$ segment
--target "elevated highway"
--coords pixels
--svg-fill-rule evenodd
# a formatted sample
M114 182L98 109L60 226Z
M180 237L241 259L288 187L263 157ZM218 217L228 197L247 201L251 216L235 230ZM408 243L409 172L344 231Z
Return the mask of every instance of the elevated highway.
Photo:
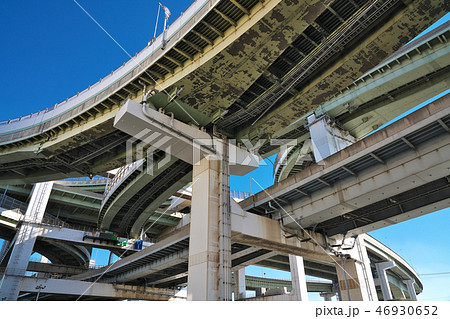
M243 209L279 220L285 225L301 231L300 227L321 232L329 236L341 235L350 236L360 234L439 210L449 206L450 190L448 177L449 173L450 155L449 145L450 141L450 94L441 98L325 159L295 174L259 193L240 202Z
M163 301L176 299L176 295L177 291L166 289L161 289L148 287L124 285L117 285L101 283L75 282L63 279L39 278L28 277L23 279L20 289L23 293L18 300L36 300L37 287L43 287L39 292L39 300L71 300L75 301L80 300L140 300Z
M33 251L38 253L48 258L52 263L70 266L82 266L86 271L91 255L91 247L85 247L85 245L77 245L72 242L62 241L49 241L43 236L39 237L34 246ZM5 210L5 211L0 212L0 235L5 241L0 257L0 266L5 267L10 260L11 254L17 237L17 233L24 215L16 211Z
M22 224L24 217L25 210L27 205L4 195L3 199L0 203L0 238L6 240L6 245L4 244L0 258L0 265L6 265L8 262L17 237L18 230ZM46 256L50 261L56 264L63 264L73 266L86 266L89 264L91 249L82 246L74 245L73 243L48 241L41 237L35 242L34 251ZM52 217L43 219L45 221L54 223L59 220ZM13 209L9 209L9 206L13 206Z
M310 165L314 162L314 156L311 148L307 144L310 138L310 133L306 126L308 116L314 113L318 117L326 114L332 118L340 128L347 132L358 140L379 127L387 121L406 112L412 106L418 105L446 90L450 85L449 69L450 61L449 39L450 35L450 22L446 22L430 32L406 45L378 66L360 78L344 89L333 98L279 132L279 136L297 140L297 145L290 147L279 153L275 161L274 174L274 181L280 181ZM298 159L303 156L303 161Z
M71 280L84 280L110 283L141 284L151 285L155 287L166 288L178 287L187 285L188 275L188 265L189 229L185 226L152 246L132 255L122 259L111 266L107 266L70 277ZM393 295L398 298L404 298L404 292L408 292L403 280L414 279L417 293L422 292L423 286L417 273L397 254L370 236L364 235L363 240L367 247L373 269L375 273L375 264L384 261L394 260L396 264L394 268L389 270L388 277ZM237 270L249 265L257 265L285 271L290 271L288 256L280 252L268 250L261 247L253 247L233 242L232 247L233 268L235 275ZM332 257L321 261L305 258L305 274L337 282L336 265ZM256 284L254 279L248 278L249 283L248 290L259 287L271 288L282 287L290 287L290 284L267 280L262 283ZM332 285L328 284L325 288L319 285L322 292L332 292ZM318 290L310 284L308 291L314 292ZM378 288L379 299L383 299L380 286Z
M37 224L35 229L37 238L34 251L48 258L52 263L57 264L71 266L82 266L87 267L91 256L92 247L106 249L117 255L128 255L137 251L137 250L97 241L87 240L86 237L95 237L98 232L95 228L89 227L89 218L82 217L84 224L71 224L64 221L47 212L41 223ZM5 266L8 261L17 236L17 232L23 224L24 216L27 205L26 204L3 194L0 203L0 238L6 240L7 244L0 257L0 264ZM80 191L76 189L71 189L70 194L86 195L84 191ZM59 189L57 184L54 184L55 189ZM50 203L54 200L50 195ZM28 197L30 192L25 192Z
M218 1L197 1L169 28L163 50L161 36L119 69L74 97L43 111L13 120L5 121L0 126L0 183L19 184L77 176L95 175L124 165L126 155L125 143L131 137L112 128L112 121L121 103L130 97L140 102L144 85L175 94L183 86L183 90L176 103L162 93L154 101L157 108L165 106L180 120L201 126L212 132L214 128L230 137L255 139L272 135L306 113L320 105L368 71L448 11L448 2L438 0L418 0L409 2L390 0L366 1L291 1L267 0L263 2L222 0ZM179 109L175 103L182 105L185 112Z
M170 203L169 198L179 190L192 181L191 165L175 158L162 165L159 164L166 160L163 156L154 160L153 173L149 174L146 159L120 169L106 191L103 198L98 219L99 228L113 231L123 236L136 237L140 235L142 229L145 228L148 234L153 237L159 234L167 228L177 226L181 216L172 214L167 211L165 203ZM143 227L149 222L152 227Z
M98 179L55 181L46 211L49 217L56 217L60 226L65 227L89 230L96 230L99 219L99 210L101 221L103 216L101 212L113 203L112 209L122 208L113 200L116 196L115 192L120 192L127 184L121 173L111 180L103 178ZM152 178L140 167L132 167L145 178L143 182L136 183L125 189L133 201L137 198L143 197L148 200L140 204L141 209L134 219L138 218L141 211L148 207L148 201L156 206L152 211L146 222L154 223L149 230L149 235L158 235L167 228L176 226L182 216L178 214L171 214L165 210L171 203L170 196L191 181L185 178L175 182L171 189L167 190L160 196L155 198L149 195L141 196L139 187L149 184ZM12 208L21 207L23 214L26 207L25 201L29 198L32 190L32 184L16 185L0 186L0 191L8 193L7 199L17 202ZM116 227L108 225L100 228L113 231L121 236L129 237L129 231L122 231ZM154 194L154 190L158 185L150 189L150 194ZM123 215L115 217L119 220L124 220ZM159 216L166 211L166 217ZM125 178L135 178L133 174ZM132 221L124 224L133 225ZM3 202L0 197L0 207ZM128 212L128 206L125 211ZM123 201L123 197L119 198Z
M77 225L81 227L91 228L95 228L101 203L103 196L98 189L105 189L106 179L99 181L99 180L73 184L73 181L57 181L53 185L49 203L46 211L48 215L58 218L61 221L73 226ZM30 184L23 184L21 185L4 185L0 186L1 191L7 194L20 202L27 202L34 186ZM97 188L96 193L92 189L93 185ZM22 205L26 207L27 204Z
M286 287L288 292L292 290L292 284L291 280L287 280L270 278L253 276L246 276L246 284L247 290L255 290L259 288L267 288L265 289L275 288ZM308 292L333 292L333 283L330 281L316 281L308 280L307 282Z
M377 67L345 89L333 99L314 110L315 115L319 116L326 114L335 118L339 125L351 135L360 139L386 121L403 113L413 105L424 101L445 90L449 85L448 69L450 61L447 39L450 35L450 23L447 22L426 35L417 39L403 48ZM141 188L147 183L155 179L157 174L152 175L146 174L145 162L139 165L127 166L127 176L116 183L118 189L106 195L105 203L102 207L99 223L101 228L109 229L112 218L120 220L123 228L125 224L123 217L125 213L119 210L125 210L127 215L135 214L127 226L131 231L132 236L136 236L143 224L144 216L154 216L156 207L160 206L167 196L184 182L191 179L190 174L185 175L185 179L174 178L175 183L171 180L164 182L172 187L167 194L152 202L151 206L145 205L141 207L135 203L135 199L145 192L156 193L149 188ZM278 154L274 169L275 179L279 181L294 173L299 171L312 164L314 160L311 147L301 154L310 135L309 131L305 126L306 118L313 113L309 112L294 123L280 131L279 137L290 138L297 142L296 146L288 148ZM110 230L122 232L116 223ZM129 209L132 202L134 207L130 213ZM309 155L309 159L298 160ZM155 227L151 230L157 231Z
M76 96L42 112L0 123L0 183L9 185L8 192L25 202L33 182L80 176L93 176L124 165L110 182L88 185L66 182L36 184L24 221L20 209L1 213L0 224L11 243L11 252L23 267L17 270L9 263L5 275L10 289L1 292L5 298L14 299L18 292L32 293L33 282L26 278L20 281L26 270L42 267L19 257L23 252L40 251L56 264L73 267L86 266L92 246L121 252L123 258L109 267L81 272L67 268L57 270L66 274L73 272L74 289L64 288L66 281L53 282L49 295L78 293L96 280L93 297L122 299L114 285L123 284L138 298L136 285L152 285L157 288L181 287L190 282L190 299L227 300L231 298L231 272L235 277L237 290L244 266L257 265L292 271L292 289L289 298L304 300L304 273L338 282L340 293L347 287L348 298L368 300L414 297L423 288L419 277L402 258L362 233L449 206L448 178L450 130L449 95L329 157L292 176L293 169L278 173L279 183L237 204L229 198L229 175L233 165L226 158L218 162L207 156L192 171L192 162L166 155L158 143L142 146L143 136L132 136L114 128L128 105L157 114L162 118L189 127L210 137L236 138L240 141L266 139L259 151L263 157L276 152L268 138L295 138L302 143L306 137L302 121L314 111L338 117L357 138L366 135L408 108L404 102L414 98L400 96L416 87L423 99L446 86L448 61L448 24L409 45L394 56L387 58L407 41L448 11L450 5L440 0L317 1L239 0L218 0L213 2L197 1L169 29L165 41L160 37L116 71ZM138 252L86 241L87 232L45 224L47 201L49 213L82 226L96 226L126 237L140 237L146 225L157 225L146 232L155 240L154 244ZM193 189L192 197L176 193L195 178L202 180ZM341 270L344 264L351 274L349 285ZM347 242L353 243L350 254L343 253ZM134 161L149 154L153 154L153 160ZM169 202L169 198L183 198L183 203ZM215 286L206 289L201 285L205 280ZM79 257L73 262L66 262L74 255ZM393 82L397 89L388 91ZM425 51L428 58L419 57Z

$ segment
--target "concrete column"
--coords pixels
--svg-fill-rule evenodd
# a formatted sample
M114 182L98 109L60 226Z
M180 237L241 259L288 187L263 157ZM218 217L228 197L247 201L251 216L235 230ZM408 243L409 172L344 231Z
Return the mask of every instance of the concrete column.
M325 115L316 119L315 115L308 116L308 126L310 133L314 156L317 162L318 162L337 152L354 143L355 141L354 137L347 132L342 130L335 126L329 117Z
M320 296L324 298L324 301L332 301L332 297L336 296L336 295L335 291L334 293L326 292L322 292L321 291Z
M266 292L266 288L262 287L258 288L256 288L255 293L256 293L256 297L260 297L264 296Z
M235 284L235 295L234 299L236 300L245 299L246 295L246 291L245 272L245 268L240 268L242 269L237 270L234 272Z
M303 257L293 255L289 255L289 259L291 276L292 286L292 290L291 294L295 295L295 300L300 301L307 301L308 299L306 280L303 261Z
M333 280L333 291L336 291L336 293L338 301L342 301L341 290L340 291L339 281Z
M376 301L378 300L374 281L366 248L359 236L356 241L353 249L349 251L350 258L344 258L344 264L338 263L336 267L339 282L340 296L340 301Z
M380 284L384 301L392 300L392 294L390 289L386 271L387 270L396 266L394 262L392 261L385 261L387 262L376 263L376 268L379 280L380 280Z
M408 293L410 297L410 299L417 300L417 297L416 292L414 286L415 280L413 279L409 279L411 280L403 280L403 282L407 285L408 291Z
M201 160L199 164L193 166L193 175L192 196L189 253L188 268L188 277L187 300L193 300L215 301L220 300L219 267L219 218L220 210L219 205L220 171L220 161L210 155Z
M30 201L21 226L16 237L10 259L5 271L1 284L0 291L0 300L17 300L18 295L22 278L25 274L31 254L33 250L39 228L37 224L41 223L50 195L53 184L53 182L37 183L33 189Z

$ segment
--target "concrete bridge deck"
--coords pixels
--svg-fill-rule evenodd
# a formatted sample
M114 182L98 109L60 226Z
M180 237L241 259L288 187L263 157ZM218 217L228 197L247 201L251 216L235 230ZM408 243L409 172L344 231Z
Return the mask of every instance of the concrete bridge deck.
M305 228L323 232L329 236L340 234L351 236L359 234L448 207L450 194L448 181L450 158L449 142L450 108L450 94L443 97L362 140L259 193L240 202L243 209L259 214L283 220L284 225L299 229L298 224Z
M0 183L28 183L101 173L125 165L125 143L131 137L112 128L112 121L120 105L129 97L141 101L143 83L152 88L158 80L158 88L173 93L183 85L184 89L178 101L190 115L180 111L174 103L169 107L177 119L198 124L212 130L213 124L229 137L254 139L273 134L318 106L368 71L448 11L448 2L441 0L416 0L407 5L399 0L355 1L351 3L342 0L326 1L327 6L315 1L295 1L288 4L280 0L243 1L240 8L228 0L198 1L189 8L184 16L175 22L169 31L164 50L160 50L162 43L161 37L112 74L88 89L60 104L41 112L3 123L0 127ZM163 107L169 98L163 93L154 99L157 107ZM256 98L264 93L277 95L276 99ZM245 123L235 122L235 117L245 119ZM204 74L217 74L212 79Z
M388 59L341 91L336 96L282 130L274 137L281 138L296 139L298 144L278 153L275 161L274 174L274 181L280 181L304 168L314 162L312 152L305 143L310 139L310 133L306 126L308 117L313 113L318 117L326 114L336 121L341 129L347 132L358 140L382 125L384 121L401 115L412 107L426 101L443 92L450 86L450 52L448 39L450 38L450 22L448 21L403 47ZM301 152L305 160L296 162Z
M14 185L74 176L92 176L123 165L127 157L127 146L136 139L113 128L113 121L119 107L130 98L140 102L149 88L161 87L165 92L154 91L145 103L154 111L163 108L179 123L192 125L209 136L216 133L243 141L291 135L285 128L332 98L449 10L449 4L441 0L359 0L295 1L217 0L195 2L171 28L165 41L160 37L145 49L132 60L95 85L63 103L32 115L0 123L0 182ZM191 201L198 213L189 221L183 218L170 232L162 232L154 245L126 257L104 269L92 270L70 277L76 289L61 289L60 282L51 281L52 291L70 295L87 287L87 281L100 278L103 282L96 285L106 298L117 298L114 284L152 284L158 287L177 287L190 281L191 299L231 299L231 275L250 265L286 268L286 257L297 286L289 297L301 299L299 278L309 273L339 280L340 291L344 290L363 300L375 300L370 261L376 262L383 297L390 300L389 293L404 296L405 284L411 296L422 289L419 277L402 259L377 243L355 235L448 206L450 197L448 180L450 116L448 95L395 123L241 203L242 208L229 199L229 161L223 159L218 166L206 157L195 173L203 179ZM53 182L37 184L12 251L23 267L8 266L5 276L10 289L1 291L4 298L14 299L18 291L32 291L29 277L19 282L29 265L21 252L30 255L36 242L70 251L86 262L90 249L77 231L42 224L48 199L64 204L64 194L72 194L71 203L92 211L100 211L98 226L136 237L160 205L191 179L191 164L173 158L152 177L136 174L118 184L99 206L100 194L56 184L52 195ZM350 235L356 248L344 258L355 278L342 280L338 257ZM341 102L328 107L351 121L374 111L370 107L360 109L356 116L352 108L342 109ZM260 149L262 155L268 156L274 149L266 142ZM2 225L10 228L12 218L3 215ZM381 124L396 112L374 119ZM214 284L211 290L201 286L204 280ZM428 78L427 67L416 66ZM369 104L370 99L361 92L359 96ZM11 186L13 191L20 192L20 186ZM445 66L432 71L443 72ZM122 287L126 291L139 289ZM364 134L371 130L363 127Z

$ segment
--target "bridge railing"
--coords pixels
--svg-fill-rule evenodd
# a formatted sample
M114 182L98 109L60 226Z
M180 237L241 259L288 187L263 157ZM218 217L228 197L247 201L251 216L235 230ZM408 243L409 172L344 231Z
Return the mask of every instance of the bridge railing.
M245 199L249 197L254 195L253 193L240 191L232 190L230 190L230 195L232 198Z
M82 231L91 232L95 232L99 230L95 227L91 227L82 225L75 225L67 223L61 220L56 217L50 215L46 215L42 220L40 224L43 225L55 226L58 227L65 228Z
M185 35L179 31L186 26L191 19L195 22L187 29L190 30L203 16L197 17L198 12L208 4L210 9L217 4L220 0L196 0L171 24L166 28L165 35L162 33L150 41L147 46L117 69L84 90L65 100L41 111L13 119L0 122L0 143L8 142L41 133L81 113L96 104L99 95L103 94L105 89L117 84L123 77L132 72L147 60L156 54L165 54L159 50L163 45L163 35L166 42L177 35L179 39ZM6 124L21 123L10 128L3 128ZM158 58L153 57L154 61ZM58 109L58 112L52 112Z
M101 206L102 207L107 200L114 191L121 183L124 179L125 179L141 165L143 164L144 160L141 160L128 164L118 169L115 175L112 179L110 179L105 189L103 199Z
M76 177L63 179L60 181L75 181L73 182L81 181L85 182L94 181L105 181L111 178L97 175L91 178L86 176L80 177ZM112 177L112 174L111 175Z
M95 176L92 178L88 177L84 177L68 178L56 181L54 182L57 184L74 186L78 185L82 186L95 185L107 185L104 187L107 187L110 183L112 178L114 178L114 174L108 174L108 177L99 176Z
M17 209L21 213L25 214L28 205L25 203L4 194L0 194L0 207L9 210Z

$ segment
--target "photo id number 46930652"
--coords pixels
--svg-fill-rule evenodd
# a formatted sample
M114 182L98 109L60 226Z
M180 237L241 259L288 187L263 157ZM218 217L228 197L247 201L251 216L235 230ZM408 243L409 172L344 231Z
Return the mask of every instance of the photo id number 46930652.
M424 306L420 305L416 306L401 306L391 305L389 306L379 306L374 310L366 310L361 307L355 307L351 306L347 307L328 307L324 306L315 308L316 312L316 317L335 316L340 316L348 318L352 318L360 316L364 317L364 314L372 313L381 316L438 316L438 306Z
M427 316L431 315L432 316L437 316L437 306L387 306L381 307L383 306L378 306L375 312L381 315L387 315L385 316L392 315L390 316L401 315L399 316L407 315L411 316L413 315L420 316L422 315Z

